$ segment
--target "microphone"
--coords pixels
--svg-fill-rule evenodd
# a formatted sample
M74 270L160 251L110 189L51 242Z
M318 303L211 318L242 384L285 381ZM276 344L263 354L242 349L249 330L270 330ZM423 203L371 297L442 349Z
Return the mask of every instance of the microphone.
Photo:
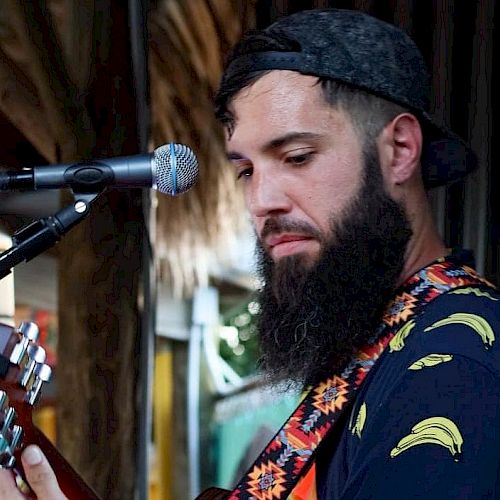
M151 153L105 159L91 160L74 163L43 166L37 166L17 171L0 172L0 191L19 190L24 191L28 190L70 188L79 193L95 193L108 186L125 187L151 187L162 193L174 196L185 192L193 186L198 176L198 163L196 157L191 149L185 145L170 143L157 148Z

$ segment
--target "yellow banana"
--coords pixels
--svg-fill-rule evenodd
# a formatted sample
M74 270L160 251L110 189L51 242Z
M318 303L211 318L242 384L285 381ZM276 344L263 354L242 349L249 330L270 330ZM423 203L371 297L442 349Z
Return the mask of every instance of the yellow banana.
M352 429L352 435L356 434L359 438L361 438L361 434L364 427L364 425L366 421L366 414L367 412L366 403L363 403L361 406L357 416L356 419L355 423Z
M430 417L419 422L413 426L412 431L417 433L429 428L438 428L443 430L449 434L453 438L456 443L462 444L463 440L460 432L458 428L454 422L446 417L438 416Z
M430 367L435 366L442 363L451 361L453 359L453 355L449 354L431 354L419 359L409 366L408 370L420 370L426 367Z
M457 454L461 453L461 448L463 444L463 438L458 428L454 422L446 417L437 416L425 419L418 423L411 429L413 433L429 432L431 429L436 432L447 434L453 441L455 450Z
M454 313L447 317L434 323L434 324L424 330L426 332L430 331L430 330L451 324L463 324L473 329L481 337L486 349L492 346L495 340L495 335L489 323L483 317L469 313Z
M410 448L417 445L426 444L435 444L440 445L448 449L456 461L462 452L463 439L461 434L455 423L446 417L432 417L423 420L412 427L411 433L400 440L395 448L391 449L390 456L393 458Z
M457 454L454 446L453 440L444 432L436 430L435 432L422 433L421 435L408 435L401 439L395 448L392 449L389 457L394 458L412 447L424 444L434 444L442 446L449 450L450 453L454 456Z
M493 301L497 301L500 299L492 297L488 292L484 292L477 288L472 287L468 287L466 288L462 288L456 289L450 292L450 294L461 294L466 295L471 293L479 297L485 297Z
M399 330L392 340L391 340L389 344L390 352L399 351L405 346L404 340L406 339L415 325L414 321L410 320L401 328Z

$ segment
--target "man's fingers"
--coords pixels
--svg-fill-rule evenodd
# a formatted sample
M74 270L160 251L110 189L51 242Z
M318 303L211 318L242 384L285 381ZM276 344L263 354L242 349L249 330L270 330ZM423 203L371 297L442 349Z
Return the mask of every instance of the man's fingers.
M14 479L13 474L10 470L4 469L0 469L0 500L21 500L25 498L18 490Z
M39 500L62 500L66 498L60 489L55 475L47 460L41 451L37 446L31 445L24 450L21 458L27 480Z

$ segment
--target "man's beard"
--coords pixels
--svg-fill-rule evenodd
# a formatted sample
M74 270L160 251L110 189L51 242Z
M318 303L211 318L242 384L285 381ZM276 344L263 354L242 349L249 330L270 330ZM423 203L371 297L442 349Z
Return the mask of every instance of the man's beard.
M259 296L260 310L258 323L261 351L260 365L272 382L284 380L305 387L342 371L359 348L373 340L382 320L383 313L394 292L403 268L405 251L411 236L411 229L402 207L385 193L377 156L366 154L364 180L358 194L345 211L340 222L331 221L331 237L320 241L322 250L316 263L308 265L304 255L298 254L283 258L275 264L258 242L257 246L258 266L264 284ZM301 225L288 220L285 216L268 219L263 232L304 230Z

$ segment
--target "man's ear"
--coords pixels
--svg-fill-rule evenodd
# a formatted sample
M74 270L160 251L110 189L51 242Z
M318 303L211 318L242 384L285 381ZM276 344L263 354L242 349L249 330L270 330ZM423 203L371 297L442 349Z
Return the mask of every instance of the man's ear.
M409 113L403 113L394 118L390 123L385 126L379 137L378 145L381 165L383 174L386 184L390 187L402 185L419 173L420 169L420 161L423 141L421 128L417 118L413 115Z

